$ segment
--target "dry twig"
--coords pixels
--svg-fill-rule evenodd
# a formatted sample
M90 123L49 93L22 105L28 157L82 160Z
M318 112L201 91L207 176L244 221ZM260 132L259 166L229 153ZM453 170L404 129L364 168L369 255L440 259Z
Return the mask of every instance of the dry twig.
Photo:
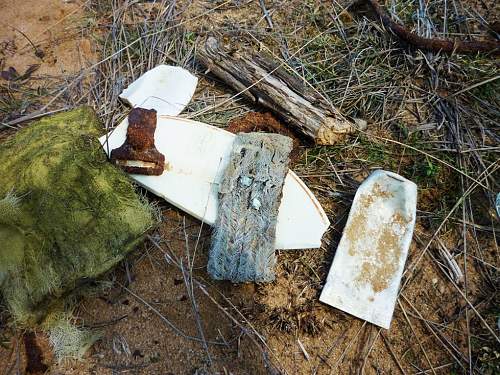
M435 52L473 54L480 53L490 53L493 55L500 55L500 42L494 41L468 41L456 39L456 40L432 38L425 38L420 36L415 33L409 31L403 26L394 21L383 9L376 0L366 0L373 9L384 25L389 30L402 40L411 45L419 49Z

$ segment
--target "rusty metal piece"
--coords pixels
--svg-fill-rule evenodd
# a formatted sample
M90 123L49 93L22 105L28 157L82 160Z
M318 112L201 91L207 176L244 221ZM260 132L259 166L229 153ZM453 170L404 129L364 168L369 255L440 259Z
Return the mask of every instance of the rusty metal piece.
M164 170L165 157L155 147L154 140L157 118L156 111L152 109L150 110L142 108L135 108L129 113L128 120L128 126L126 140L124 144L111 152L111 161L128 173L147 175L161 175Z
M263 113L255 112L250 112L243 116L232 120L231 120L225 130L235 134L240 133L260 132L260 131L280 134L291 138L293 143L293 148L290 154L290 165L293 165L297 161L300 156L300 141L297 135L284 125L277 120L270 112Z
M464 54L487 53L496 56L500 54L500 42L496 41L480 41L476 40L470 41L457 39L425 38L418 35L410 31L406 28L393 20L386 12L376 0L366 0L381 20L385 27L406 43L410 44L419 49L425 50L433 52L456 53Z

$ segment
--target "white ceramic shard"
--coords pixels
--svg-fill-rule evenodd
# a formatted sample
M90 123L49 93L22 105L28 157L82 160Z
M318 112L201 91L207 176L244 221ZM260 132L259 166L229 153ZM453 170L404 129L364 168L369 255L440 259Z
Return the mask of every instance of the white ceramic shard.
M372 173L361 185L356 193L342 237L338 247L324 287L319 300L388 330L393 315L399 287L413 232L416 214L417 187L414 183L392 172L379 170Z
M131 175L140 185L174 205L210 225L214 224L217 214L218 184L228 163L235 135L222 129L203 123L170 116L158 116L155 138L155 146L165 157L165 171L161 176ZM281 203L277 219L276 249L320 248L322 236L329 225L328 218L316 198L295 173L289 171L285 179ZM104 149L110 151L122 145L125 140L128 123L126 118L108 137L106 147L106 136L100 139Z
M164 65L159 65L145 73L126 88L119 96L123 100L133 107L140 107L146 109L155 109L158 115L169 115L174 116L180 114L190 101L196 89L198 78L185 69L179 67Z
M158 115L165 115L178 116L189 103L196 89L198 78L185 69L179 67L164 65L159 65L145 73L126 88L119 96L123 100L133 107L140 107L146 109L155 109ZM115 147L111 148L107 144L107 139L113 132L126 134L128 125L128 120L123 121L112 131L107 136L103 136L100 140L108 154Z

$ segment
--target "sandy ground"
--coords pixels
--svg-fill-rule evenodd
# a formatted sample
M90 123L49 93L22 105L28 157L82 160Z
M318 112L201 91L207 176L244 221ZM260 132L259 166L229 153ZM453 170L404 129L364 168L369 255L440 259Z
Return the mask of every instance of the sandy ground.
M41 64L37 74L46 75L57 75L77 72L95 58L94 57L90 40L82 34L82 29L85 25L84 2L80 1L45 0L35 1L31 0L25 1L3 0L0 3L1 10L0 16L0 60L4 67L13 67L19 72L24 72L30 65Z
M203 374L207 373L236 374L263 374L274 373L268 362L290 374L315 374L344 373L389 374L398 373L402 362L407 373L417 372L407 362L420 362L424 370L429 369L426 360L419 357L423 348L439 374L457 373L449 356L426 329L421 319L439 322L446 318L448 325L441 330L451 337L467 328L462 318L465 304L430 258L424 257L402 296L405 310L398 304L390 331L381 330L320 303L318 298L344 224L349 207L333 203L327 195L319 197L333 224L325 238L321 249L279 253L276 282L266 285L232 285L228 282L212 282L205 271L210 232L205 226L200 232L200 222L185 216L178 210L159 200L166 220L152 236L160 240L160 248L149 241L135 251L122 265L104 278L115 282L113 287L98 295L84 298L76 312L81 324L101 330L102 337L80 361L55 362L44 333L37 332L35 342L40 349L48 374ZM0 0L0 59L3 69L11 66L23 73L31 64L41 64L37 74L47 76L77 72L96 59L90 39L84 31L86 19L83 4L77 1L58 1L54 0L24 1ZM0 367L6 373L24 373L27 367L26 348L21 332L5 327L1 332ZM194 277L204 285L210 298L194 287L194 307L181 271L166 259L165 253L183 257L194 255ZM424 246L428 228L418 221L407 264L411 265L418 260ZM471 271L469 298L473 301L481 296L480 278ZM251 24L264 23L258 5L252 5L245 22ZM207 23L237 22L242 14L226 12ZM494 264L496 260L493 243L484 243L485 258ZM252 335L257 344L244 333L252 327L262 335L262 341ZM467 341L458 339L457 352L467 353ZM192 338L201 336L198 321L208 344L207 348ZM359 172L355 179L361 180L369 174L368 170ZM312 178L305 181L316 186L325 181ZM187 13L191 15L201 11L194 5ZM456 239L450 238L450 247ZM195 245L201 232L200 242Z

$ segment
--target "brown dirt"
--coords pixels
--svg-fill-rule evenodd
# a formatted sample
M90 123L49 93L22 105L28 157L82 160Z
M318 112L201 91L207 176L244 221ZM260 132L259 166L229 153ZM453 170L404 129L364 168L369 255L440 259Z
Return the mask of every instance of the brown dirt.
M272 114L268 113L250 112L242 117L231 120L227 126L226 130L236 134L241 132L245 133L252 132L264 132L275 133L290 137L293 143L293 148L290 154L291 163L293 164L297 160L300 155L300 141L298 136L288 128L277 120Z
M2 0L0 16L0 68L14 67L18 72L24 72L30 65L41 64L37 74L42 75L57 75L77 72L95 58L90 39L81 32L85 22L84 7L85 1L68 1L48 0L26 1Z
M201 343L177 335L168 325L167 320L186 336L197 337L196 318L182 274L178 268L168 263L162 251L148 243L138 249L121 267L110 274L107 280L114 280L114 287L82 301L76 315L80 319L77 323L102 331L103 335L81 361L67 360L58 364L51 353L46 336L39 332L36 339L43 350L43 364L50 366L50 374L112 374L126 370L138 374L197 374L211 373L215 369L223 373L252 374L266 374L261 353L257 351L238 326L228 319L210 299L195 288L195 296L206 340L217 344L208 344L213 367L211 367ZM175 210L166 209L164 213L165 222L158 230L155 237L162 238L164 249L171 249L176 256L182 257L186 255L185 232L189 240L189 251L193 253L199 232L199 223L183 216ZM194 264L194 276L200 280L206 279L205 266L207 261L206 248L210 234L204 229ZM221 283L216 289L228 296L240 289L247 303L252 297L246 290L248 286L233 287L226 283ZM15 367L16 359L9 350L0 349L0 363ZM23 347L21 351L19 369L27 368L29 357ZM222 304L214 288L207 284L207 290ZM8 347L16 347L16 338L12 335ZM242 302L238 307L247 308Z
M23 337L24 341L24 347L26 355L27 364L26 365L26 373L31 374L41 374L45 373L49 369L45 362L44 356L42 350L38 344L36 338L35 332L26 332Z
M194 277L207 286L207 291L225 310L219 307L195 286L194 293L206 339L225 344L208 346L213 368L209 364L203 344L176 335L165 319L187 335L199 336L188 290L180 270L167 261L164 253L149 241L139 248L118 268L104 278L114 285L102 293L84 298L75 313L79 323L102 330L103 335L81 361L69 360L59 364L55 361L46 336L38 331L30 344L40 348L44 364L49 365L49 374L199 374L216 372L227 374L268 374L266 358L288 374L357 373L362 367L365 374L397 374L399 361L408 374L418 371L410 362L427 371L429 365L421 350L422 345L433 366L444 366L435 373L462 373L448 364L454 362L436 337L431 335L419 315L431 322L447 322L440 330L442 337L452 338L459 355L466 355L468 348L464 333L467 329L464 318L465 303L429 255L436 252L431 248L423 258L401 295L390 330L381 330L318 302L319 293L324 282L349 209L348 205L333 200L321 187L333 185L331 180L313 176L303 178L315 191L333 223L321 249L279 252L275 282L264 285L232 285L226 282L212 282L205 271L210 234L206 227L202 231L194 262ZM45 0L27 2L2 0L0 18L0 58L2 70L12 66L22 73L32 64L42 64L37 74L51 75L78 71L87 62L95 58L89 38L76 33L85 18L81 2ZM159 200L166 220L152 236L160 241L163 249L180 257L186 256L186 236L192 256L201 224ZM238 25L242 28L266 25L257 2L249 2L238 8L230 3L212 17L203 17L185 26L197 30L214 30L229 25ZM22 333L8 326L0 329L0 368L8 373L24 373L28 363ZM413 268L431 234L425 220L418 218L406 268ZM482 278L469 261L469 298L473 305L484 300ZM487 263L497 264L495 239L481 237L481 250ZM437 209L437 188L425 189L418 206L424 211ZM250 324L264 337L268 348L265 355L245 333ZM284 2L276 4L273 22L285 22L291 8ZM187 18L206 12L211 5L194 1L187 11ZM461 239L450 231L441 236L449 249L460 248ZM367 167L349 173L350 180L359 182L370 173ZM13 26L24 32L44 54L43 58L35 57L35 50ZM475 240L472 236L467 241L475 247ZM300 155L303 159L309 150L302 150ZM238 324L226 316L230 312ZM463 255L456 258L463 266ZM488 320L491 327L497 322ZM478 325L474 317L471 324Z

